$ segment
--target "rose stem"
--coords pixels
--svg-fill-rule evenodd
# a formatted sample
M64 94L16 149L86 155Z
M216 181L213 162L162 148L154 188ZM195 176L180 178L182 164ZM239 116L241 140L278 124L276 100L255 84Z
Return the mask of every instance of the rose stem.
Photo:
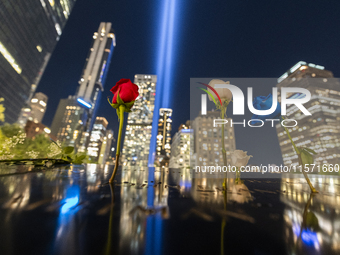
M224 166L227 166L227 162L225 146L224 135L224 122L222 125L221 135L222 137L221 141L222 143L222 152L224 164ZM221 109L221 119L224 120L225 116L225 110L226 110L224 106L222 104ZM223 188L226 190L226 178L224 178Z
M299 161L299 165L301 165L301 169L304 176L313 194L314 193L318 193L318 192L314 187L311 182L309 178L305 172L306 171L302 170L303 165L302 162L301 154L299 150L297 148L294 141L292 139L288 130L285 126L282 125L284 128L294 148L298 156ZM285 119L283 118L285 117L281 116L283 120Z
M109 183L113 183L113 181L115 177L119 164L119 160L121 144L122 130L123 130L124 116L125 107L124 105L120 105L119 108L119 122L120 120L119 129L117 145L116 160L116 162L115 167L113 171L112 175L109 181Z

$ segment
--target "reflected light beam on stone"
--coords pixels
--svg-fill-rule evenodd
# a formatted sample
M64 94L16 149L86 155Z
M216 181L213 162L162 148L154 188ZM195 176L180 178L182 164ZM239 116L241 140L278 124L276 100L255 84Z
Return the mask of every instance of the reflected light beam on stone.
M73 207L77 205L79 201L79 197L72 197L74 198L69 198L65 200L65 204L62 206L61 211L62 214L66 213Z
M65 214L67 213L74 207L79 203L79 187L75 186L71 186L67 191L67 194L65 199L63 201L64 203L60 210L61 214Z

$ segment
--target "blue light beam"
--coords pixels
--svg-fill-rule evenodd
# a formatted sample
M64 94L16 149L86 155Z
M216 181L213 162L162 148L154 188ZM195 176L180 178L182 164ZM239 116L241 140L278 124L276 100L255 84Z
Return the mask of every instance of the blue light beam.
M154 162L156 146L156 139L158 126L159 110L161 108L169 108L170 106L171 91L172 85L173 70L174 40L175 20L176 0L165 0L163 6L162 10L161 15L162 20L160 28L161 29L160 34L159 48L157 64L157 82L154 112L152 130L152 134L150 144L149 162L149 166L153 166Z

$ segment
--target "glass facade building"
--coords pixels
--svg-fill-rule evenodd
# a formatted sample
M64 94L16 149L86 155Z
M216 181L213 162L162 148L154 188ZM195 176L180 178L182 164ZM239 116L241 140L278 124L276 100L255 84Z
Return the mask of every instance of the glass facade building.
M161 165L168 166L169 164L170 157L171 153L171 141L172 119L172 109L166 108L161 108L159 111L159 117L158 126L157 137L156 156L155 161L154 161L156 165Z
M100 151L98 162L99 164L103 164L108 160L110 160L110 158L112 151L112 144L114 140L113 135L113 130L109 130L111 129L107 130L106 129L106 134L103 141Z
M31 98L35 91L51 55L57 43L73 7L76 0L32 0L20 1L2 0L0 3L0 15L1 19L0 28L0 97L4 98L3 104L5 108L5 122L12 123L17 121L23 107L29 104Z
M224 166L222 151L221 153L222 131L221 126L214 127L213 125L214 119L220 119L220 111L208 111L206 115L200 115L194 119L192 126L194 133L194 153L192 157L191 163L195 166ZM236 148L235 142L234 127L229 125L225 125L224 138L227 157L227 163L231 165L231 154ZM231 121L231 119L227 119L229 124Z
M190 162L191 156L194 151L193 134L193 130L189 128L191 127L188 125L181 125L180 129L174 136L172 140L171 149L171 156L169 166L171 168L186 168L190 167Z
M89 145L87 149L87 155L89 155L89 159L93 162L98 162L98 161L103 143L104 142L106 143L105 139L106 135L106 130L108 123L108 121L103 117L96 117L96 120L93 126L93 128L91 132Z
M103 90L113 51L116 44L115 41L115 36L111 28L111 23L107 23L101 22L97 32L94 33L91 47L87 58L86 59L85 66L79 82L79 86L75 96L71 96L67 99L61 99L51 127L52 133L53 135L57 136L58 140L65 141L67 145L74 146L77 151L84 153L89 142L89 138L93 124L95 120L98 103Z
M84 126L84 131L81 138L78 150L82 152L85 152L89 142L87 138L92 129L92 127L96 118L96 114L98 109L98 102L100 101L101 95L104 90L104 87L112 56L114 48L116 45L115 34L114 34L110 23L101 22L99 26L98 31L94 33L91 47L79 82L79 86L76 94L78 103L87 111L88 117Z
M156 75L148 75L136 74L133 82L139 87L139 97L135 101L132 111L128 115L124 145L122 152L122 157L124 165L131 166L137 165L140 166L148 166L148 161L152 126L152 122L154 111L154 106L156 89L157 77Z
M286 118L297 120L297 126L289 128L290 135L298 147L306 147L312 149L317 153L314 157L314 163L320 166L324 164L334 164L339 162L340 152L340 84L338 79L334 78L332 72L325 70L323 66L313 64L300 61L278 79L277 88L288 87L298 87L307 89L311 94L311 100L304 104L304 107L313 115L309 116L304 115L295 105L287 105L287 113ZM298 165L298 157L286 133L281 125L277 123L276 127L284 164L288 165L291 164ZM297 93L292 93L287 97L294 98L302 98L306 95ZM280 93L278 94L279 103L281 101ZM293 121L292 124L287 124L293 126Z
M87 118L87 115L84 108L80 107L77 101L75 96L70 96L66 99L61 99L54 117L51 128L51 134L57 137L57 139L61 142L66 146L75 146L79 143L82 133L84 129L84 124Z
M22 108L22 111L18 120L18 124L22 127L24 127L25 126L27 121L32 121L36 123L41 123L43 118L46 111L47 106L48 98L44 93L39 92L34 94L34 95L30 101L29 107L26 107Z

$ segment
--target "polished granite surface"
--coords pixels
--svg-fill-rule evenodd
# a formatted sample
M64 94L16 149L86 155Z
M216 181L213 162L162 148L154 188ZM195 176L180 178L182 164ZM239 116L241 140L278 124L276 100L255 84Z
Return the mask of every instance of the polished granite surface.
M308 186L302 176L262 179L244 179L244 184L236 184L234 179L227 179L227 193L222 190L223 179L203 179L191 178L189 169L158 169L152 168L120 169L113 188L107 183L113 168L112 166L91 164L84 166L77 166L49 169L35 169L25 166L0 167L0 255L15 254L340 254L340 183L339 178L311 176L311 180L321 193L314 195L310 195Z

